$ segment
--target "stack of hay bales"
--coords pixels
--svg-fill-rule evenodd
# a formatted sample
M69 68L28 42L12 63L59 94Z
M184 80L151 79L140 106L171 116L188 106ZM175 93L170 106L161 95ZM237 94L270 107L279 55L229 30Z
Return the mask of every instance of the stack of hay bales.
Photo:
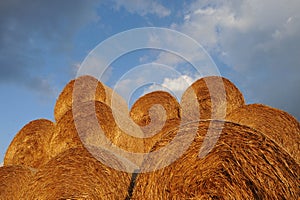
M115 145L119 143L122 148L129 150L133 149L143 148L143 140L140 145L135 141L130 141L130 137L117 128L111 106L113 101L113 106L128 114L128 109L125 101L119 95L113 93L111 89L101 83L94 78L89 76L83 76L67 84L60 95L55 106L54 112L56 123L44 119L32 121L21 129L10 145L6 153L4 165L0 170L2 183L0 189L0 199L115 199L125 199L127 195L127 187L130 183L131 174L119 171L103 164L99 161L105 161L110 163L114 166L123 169L127 167L106 147L107 143L103 142L95 127L100 125L106 137ZM29 176L24 172L24 177L19 176L19 168L24 168L31 167L30 169L36 173ZM97 124L88 123L96 115ZM78 129L84 129L86 135L80 135ZM78 118L79 127L76 127L74 120ZM8 172L11 177L15 176L19 180L14 180L8 176ZM119 116L122 121L126 117ZM11 197L6 194L11 192ZM74 105L78 108L74 111ZM97 155L97 159L93 157ZM141 149L140 152L145 151Z
M183 138L190 134L192 129L196 130L197 134L186 152L180 158L170 165L164 168L159 169L162 162L166 162L171 157L175 155L181 147L181 142L176 142L171 149L165 151L159 162L149 159L144 161L144 169L153 168L153 164L158 170L148 173L142 173L138 175L134 189L132 199L242 199L296 199L300 197L299 180L300 167L290 155L282 148L262 133L251 128L230 122L226 122L211 120L190 123L181 129L181 133L179 137ZM210 153L203 158L199 158L199 149L207 147L202 147L204 138L209 128L215 132L222 130L222 133L216 145ZM156 149L169 143L176 133L171 132L166 135L153 147L151 151L155 151ZM215 140L213 133L210 140Z
M45 119L35 120L24 126L14 138L5 155L4 166L0 168L0 199L200 199L300 199L300 193L300 143L300 126L297 120L285 112L259 104L246 105L242 94L234 84L222 77L205 77L192 84L185 92L180 103L169 93L160 91L149 93L137 100L129 112L124 99L93 77L83 76L68 83L58 98L54 109L55 123ZM159 160L146 154L160 150ZM131 172L138 166L148 172L137 174ZM142 156L131 156L130 152L141 153ZM174 158L178 158L169 165L163 165ZM186 140L191 142L186 149L184 144Z

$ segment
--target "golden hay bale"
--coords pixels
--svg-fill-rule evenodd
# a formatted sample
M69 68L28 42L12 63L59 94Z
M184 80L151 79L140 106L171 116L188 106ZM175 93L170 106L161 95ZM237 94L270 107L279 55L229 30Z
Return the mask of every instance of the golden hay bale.
M86 147L86 145L106 148L112 148L113 145L118 146L114 149L123 149L126 151L137 153L138 152L144 152L143 140L129 135L120 129L117 125L111 109L109 106L102 102L96 101L89 101L80 104L72 110L69 110L58 122L52 138L50 142L51 150L50 148L51 156L53 157L68 149L78 147L82 147L82 141ZM134 126L134 123L129 123L125 120L121 123L127 126L133 130L136 130L135 135L140 131L142 133L138 126ZM106 142L106 137L111 144Z
M105 89L106 95L106 99L105 103L111 107L113 109L115 109L122 113L127 114L129 113L129 111L127 103L124 98L119 95L119 94L109 87L103 84L103 85Z
M125 173L106 166L92 156L84 148L76 148L74 149L70 149L52 159L42 168L35 175L22 195L21 199L29 200L34 199L46 200L67 199L86 199L90 200L99 199L126 199L128 187L130 183L131 174ZM111 162L118 163L113 155L104 150L98 152L98 155L104 159L109 159Z
M282 147L287 150L294 159L300 164L300 125L298 121L294 117L287 113L283 111L260 104L249 104L241 107L232 112L228 117L227 115L227 120L251 127L265 134L276 142Z
M227 114L231 112L237 108L245 104L244 98L242 94L236 86L226 78L213 76L202 78L193 83L184 93L181 100L182 117L188 120L209 119L218 119L223 120Z
M162 120L160 121L175 119L179 119L180 117L180 108L179 104L175 98L170 94L168 92L160 91L156 91L147 94L141 97L135 102L130 111L130 115L134 122L141 126L145 126L149 124L154 120ZM159 112L157 116L153 116L157 118L152 119L150 114L149 114L151 107L152 107L157 104L160 105L164 108L156 111ZM165 120L163 115L167 115Z
M187 151L178 159L170 165L153 172L139 174L136 180L132 199L242 199L298 199L300 196L300 167L288 153L274 142L263 134L249 127L229 122L208 120L189 124L180 131L178 141L170 150L163 151L160 161L150 159L145 159L145 169L152 166L159 167L164 160L177 154L177 149L181 148L183 142L189 134L192 136L192 142ZM154 152L158 147L168 144L175 133L171 132L156 144L152 150ZM218 139L218 141L210 153L200 159L199 155L199 149L205 150ZM206 146L202 146L204 138L208 141ZM210 136L206 135L208 128L212 131ZM195 131L197 131L196 136L191 135ZM222 131L221 135L218 135L218 131Z
M168 93L163 91L156 91L147 94L141 97L135 102L130 111L130 115L134 122L140 126L143 131L144 135L144 143L147 153L151 148L162 136L165 133L171 128L179 126L180 120L180 105L174 97Z
M54 111L55 121L59 121L62 116L69 110L72 109L72 106L74 99L75 96L78 101L78 103L87 101L91 100L95 100L103 102L105 102L106 98L105 88L104 87L102 83L101 83L95 78L91 76L82 76L78 78L70 81L65 87L57 99ZM76 89L74 93L74 88L76 85Z
M38 168L45 163L50 159L49 150L49 143L55 128L54 123L48 120L44 119L41 119L32 121L23 127L17 134L9 146L5 155L4 161L4 165L23 165L35 168Z
M27 186L35 172L35 170L28 168L24 166L10 165L11 166L6 166L0 167L0 199L3 200L17 200L21 199L21 198L20 194L24 187L28 187Z

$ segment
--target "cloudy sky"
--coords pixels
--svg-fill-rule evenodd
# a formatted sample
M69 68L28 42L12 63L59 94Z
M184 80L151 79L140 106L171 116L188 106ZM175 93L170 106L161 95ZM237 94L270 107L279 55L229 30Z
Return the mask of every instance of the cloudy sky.
M1 0L0 5L0 89L1 93L0 106L0 164L10 142L18 131L31 120L42 118L53 119L53 109L57 97L64 86L69 80L75 77L80 65L88 54L92 50L101 42L118 33L135 28L144 27L164 27L184 33L201 44L216 64L221 75L228 78L238 86L245 96L247 103L263 103L287 111L296 117L300 119L300 57L300 0L205 0L185 1L173 0L170 6L170 1L126 0L104 0L100 1L90 0L62 0L42 1ZM185 87L199 77L188 63L178 56L157 50L146 49L126 54L120 57L109 66L102 81L112 87L119 82L126 97L127 88L136 86L154 77L158 77L155 85L147 85L134 94L133 98L128 100L130 105L140 95L152 90L163 87L179 97ZM158 75L154 70L159 66L146 63L161 63L170 67L181 74L171 75L163 72ZM124 76L127 72L139 65L143 65L140 78L132 76ZM175 45L185 47L189 45L184 42L171 37L165 41Z

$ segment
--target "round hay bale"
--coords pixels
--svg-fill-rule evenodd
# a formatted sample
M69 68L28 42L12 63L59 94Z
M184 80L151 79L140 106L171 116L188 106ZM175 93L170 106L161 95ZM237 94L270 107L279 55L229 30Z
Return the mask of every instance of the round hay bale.
M184 118L192 120L207 119L217 119L224 120L225 116L237 108L245 104L244 98L242 94L236 86L226 78L214 76L208 76L200 79L193 83L184 93L182 97L181 102L182 114Z
M22 195L21 199L39 199L43 200L66 199L86 199L90 200L97 199L125 199L127 195L127 191L130 183L131 174L119 171L106 166L92 156L84 148L75 148L64 152L52 159L38 171ZM104 159L108 159L112 162L117 163L116 158L111 154L103 150L97 154Z
M106 99L105 103L111 107L111 108L119 111L120 113L129 114L129 111L127 103L124 98L119 95L119 94L109 87L103 84L103 85L105 89L106 95Z
M35 170L24 166L11 165L9 166L4 166L0 167L0 199L3 200L10 200L14 199L16 200L21 199L21 194L23 189L27 187L28 184L32 178L35 172Z
M143 131L144 135L144 142L145 148L148 152L151 148L162 136L165 133L171 128L175 128L175 127L179 126L180 120L180 106L176 99L170 94L166 92L162 91L156 91L147 94L141 97L135 102L130 111L130 115L134 122L140 126Z
M232 121L237 123L251 127L265 134L272 139L278 144L289 152L292 157L300 164L300 125L298 121L294 117L289 114L285 112L265 105L259 104L251 104L249 105L245 105L232 112L229 116L226 117L228 121Z
M180 119L180 108L179 104L175 98L170 94L168 92L162 91L155 91L150 93L146 94L138 99L133 105L130 111L130 115L131 117L134 121L136 123L140 126L145 126L149 124L154 120L155 120L155 122L160 120L161 121L175 119ZM152 106L157 104L160 105L164 108L162 109L157 109L153 111L157 111L157 116L154 116L154 119L150 118L152 117L149 112ZM166 118L163 116L166 115Z
M104 87L102 83L100 82L95 78L91 76L82 76L78 78L70 81L65 87L57 99L54 111L55 121L59 121L62 117L68 110L72 109L72 105L74 101L75 96L77 101L78 99L78 103L87 101L91 100L95 100L103 102L105 102L106 98L105 88ZM74 93L74 88L76 85L76 89Z
M142 173L138 175L132 196L132 199L237 199L296 199L300 198L300 167L290 155L282 148L262 133L251 128L230 122L208 120L189 124L181 130L179 137L185 137L196 129L197 133L191 144L182 156L170 165L152 172L146 173ZM219 134L213 134L209 136L208 141L218 139L216 144L210 153L200 159L198 150L203 149L210 148L210 143L205 143L209 146L202 146L203 142L207 135L208 128L215 133L221 130L222 132L219 138L215 137ZM151 166L159 167L160 163L177 153L177 149L182 147L180 142L173 147L171 151L165 151L160 162L156 162L150 159L145 159L144 165L146 168ZM152 150L153 153L158 148L167 144L174 136L174 132L170 132L156 144Z
M115 121L115 117L112 112L112 110L109 106L102 102L96 101L90 101L79 104L71 110L67 111L66 113L58 122L52 138L50 142L51 150L51 156L53 157L66 150L72 148L86 146L92 146L106 148L110 149L115 152L123 155L121 150L135 153L144 152L143 140L127 134L119 128ZM122 119L119 119L123 125L125 125L132 129L136 134L140 132L142 133L138 126L134 126L134 123L129 123L125 118L122 123Z
M39 119L30 122L21 129L14 138L7 150L5 156L4 161L4 165L22 165L35 168L38 168L45 163L50 159L49 150L49 143L55 128L54 123L48 120L44 119Z

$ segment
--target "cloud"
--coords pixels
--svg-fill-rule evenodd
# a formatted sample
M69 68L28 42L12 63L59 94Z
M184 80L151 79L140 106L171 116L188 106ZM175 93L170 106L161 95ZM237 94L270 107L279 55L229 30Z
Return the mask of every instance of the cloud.
M122 7L124 7L128 12L132 13L136 13L142 16L148 15L149 14L153 14L158 16L159 17L165 17L170 15L171 13L171 11L156 1L138 0L133 0L129 1L123 0L114 0L115 4L115 8L118 10Z
M4 166L4 163L2 161L0 164L0 167Z
M153 84L144 90L144 94L150 93L151 92L160 90L162 91L166 91L172 94L180 101L181 97L183 93L196 79L187 75L181 75L181 76L174 78L164 78L163 82L160 84Z
M31 89L46 93L51 92L51 82L45 83L49 79L48 75L52 69L59 67L54 65L55 60L51 60L51 67L49 62L50 57L60 58L67 57L72 48L73 42L72 40L77 31L84 25L90 21L97 20L97 16L94 9L95 1L89 1L89 3L77 0L73 1L69 0L65 1L38 1L30 0L25 2L20 0L15 0L11 1L0 1L0 84L8 83L23 84ZM40 75L42 71L46 75Z
M300 119L300 109L299 105L300 97L299 89L300 81L300 59L299 55L300 49L300 14L299 16L300 2L297 0L292 0L288 2L281 0L265 0L263 4L257 0L249 1L245 0L239 1L235 0L219 1L215 0L209 1L198 0L186 8L183 22L173 25L176 29L189 35L199 42L220 62L230 67L231 71L228 78L232 79L241 84L239 85L250 102L257 101L286 110Z

